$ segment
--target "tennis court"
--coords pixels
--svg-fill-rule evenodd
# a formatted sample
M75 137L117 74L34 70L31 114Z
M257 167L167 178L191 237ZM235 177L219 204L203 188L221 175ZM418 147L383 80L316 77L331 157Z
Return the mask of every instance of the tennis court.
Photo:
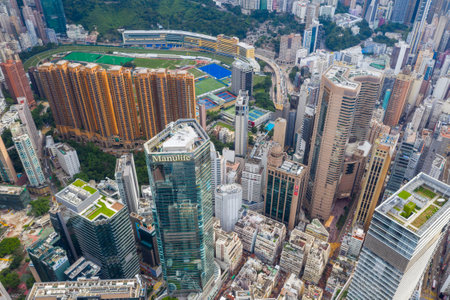
M134 60L134 58L130 57L112 56L108 55L104 55L95 62L100 64L117 65L121 65L127 62L129 62Z
M205 79L201 78L201 79L197 81L195 85L196 87L196 95L200 95L225 87L225 85L212 78L207 78Z
M249 112L249 119L250 121L254 121L263 116L265 113L256 109L254 109L252 108Z
M236 99L236 96L231 93L229 91L225 91L221 92L215 95L223 99L226 103L232 101Z
M217 106L217 104L213 102L213 100L208 97L205 97L200 99L196 102L200 105L205 105L205 109L208 110L212 108Z
M206 65L199 68L202 71L208 74L217 79L220 79L231 76L231 71L218 65L218 64L213 63L213 64Z
M70 61L90 62L94 62L103 55L99 54L89 53L79 52L72 52L70 53L63 58Z

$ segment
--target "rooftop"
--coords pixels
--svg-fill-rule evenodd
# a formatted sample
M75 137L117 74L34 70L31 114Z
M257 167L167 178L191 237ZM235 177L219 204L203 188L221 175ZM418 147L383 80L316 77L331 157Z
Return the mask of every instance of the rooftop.
M329 79L332 83L340 87L346 88L347 89L356 90L360 84L356 82L352 81L347 78L346 74L349 69L346 67L335 65L334 65L328 69L324 74L325 77Z
M124 207L121 203L109 198L102 196L101 200L97 199L82 212L81 211L81 215L85 217L91 221L96 221L102 219L107 219L113 216Z
M196 121L192 119L181 119L167 125L167 127L157 135L143 145L147 154L151 154L154 155L160 153L191 153L209 139L206 133Z
M55 195L60 199L76 207L96 193L98 190L88 185L87 183L80 179L78 179Z
M79 277L90 278L96 276L100 271L100 266L90 261L85 259L84 257L80 257L77 261L70 266L64 273L67 277L68 279L72 281L78 278Z
M76 150L75 149L69 145L65 143L59 143L55 145L56 149L62 153L64 155L66 155L67 152L71 152Z
M0 185L0 194L5 195L5 194L12 195L19 195L27 188L20 186L2 185Z
M419 236L423 234L429 226L435 222L443 212L450 209L450 202L448 201L450 194L450 186L424 173L420 173L394 194L383 203L376 208L376 211L390 218Z

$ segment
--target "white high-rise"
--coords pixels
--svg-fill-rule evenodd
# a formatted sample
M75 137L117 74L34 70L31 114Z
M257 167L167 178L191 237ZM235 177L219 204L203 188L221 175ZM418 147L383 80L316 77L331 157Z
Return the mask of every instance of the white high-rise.
M27 132L26 126L16 122L11 127L12 138L14 142L15 146L28 178L31 187L38 187L44 185L46 181L39 159L37 155L31 139Z
M17 111L22 124L25 124L27 132L30 137L34 147L37 152L37 155L40 157L42 153L42 145L39 133L37 129L27 102L25 97L19 97L17 100L19 104L15 105L15 108Z
M220 222L223 229L228 232L234 230L234 226L239 218L239 212L241 208L242 204L242 187L238 184L228 184L219 186L216 190L215 197L215 213L217 218L220 219Z
M134 162L134 158L132 153L122 155L116 162L115 177L118 186L121 199L123 203L127 205L129 212L137 212L138 208L138 203L140 195L139 186L136 172L136 168Z
M248 92L240 90L236 100L235 107L235 155L244 157L246 156L248 141L248 130L249 108L249 99Z
M250 160L245 163L244 169L242 173L241 181L243 193L243 199L251 203L257 203L262 201L261 194L262 189L263 173L263 169L259 161Z
M216 187L224 183L225 182L226 174L226 161L224 157L217 151L216 150L213 143L211 143L211 174L212 172L211 181L211 187L214 192L216 188Z
M61 143L63 144L59 144L55 145L56 155L58 159L58 161L64 171L71 177L80 172L80 164L77 153L75 149L69 145L65 143Z

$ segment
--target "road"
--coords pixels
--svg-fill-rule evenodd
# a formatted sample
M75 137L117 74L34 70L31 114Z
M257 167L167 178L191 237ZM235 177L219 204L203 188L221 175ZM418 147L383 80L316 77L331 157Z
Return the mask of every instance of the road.
M282 71L280 67L272 60L266 57L256 54L255 53L255 57L267 63L268 66L274 71L275 79L275 83L273 86L272 91L273 93L272 98L274 102L276 109L281 110L283 109L283 104L287 96L286 89L286 81Z

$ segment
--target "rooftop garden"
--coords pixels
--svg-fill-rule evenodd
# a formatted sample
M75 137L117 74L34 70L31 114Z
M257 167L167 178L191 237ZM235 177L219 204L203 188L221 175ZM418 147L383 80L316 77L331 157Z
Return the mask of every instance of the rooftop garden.
M422 185L418 187L413 191L417 194L430 199L433 199L437 194L431 190L427 188L423 185Z
M88 185L86 185L82 188L91 194L94 194L97 190L94 188Z
M415 218L411 224L413 226L417 228L419 228L430 218L439 210L439 208L433 205L430 205L418 216Z
M81 187L80 188L84 186L86 183L83 181L79 179L76 180L71 184L77 187Z
M416 208L416 204L411 201L404 205L403 210L400 214L403 217L407 219L408 219L415 210Z
M441 207L449 200L444 198L441 198L437 199L435 202L434 200L434 204L440 207Z
M409 191L404 190L402 191L398 194L398 197L403 198L401 199L407 200L411 195L411 193L407 192Z
M98 216L101 214L102 214L108 217L112 217L116 212L108 208L105 203L99 200L98 199L97 203L92 206L87 212L89 214L85 215L88 219L92 221L93 220Z

